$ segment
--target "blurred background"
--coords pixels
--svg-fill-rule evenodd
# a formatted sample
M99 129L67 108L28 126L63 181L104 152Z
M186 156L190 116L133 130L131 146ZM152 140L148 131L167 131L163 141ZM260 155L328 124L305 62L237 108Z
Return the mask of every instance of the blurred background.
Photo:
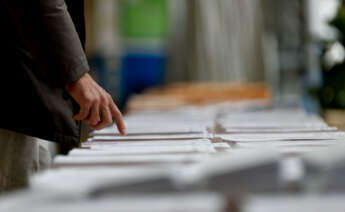
M210 83L214 86L219 85L258 83L265 85L270 90L272 103L283 107L300 106L311 112L327 114L328 109L338 109L333 111L338 117L345 105L345 69L344 65L345 1L335 0L211 0L87 0L87 52L95 77L113 96L123 110L137 94L142 93L153 87L157 87L156 92L168 85L183 90L187 86L203 83ZM209 90L204 85L203 89L194 89L195 93Z

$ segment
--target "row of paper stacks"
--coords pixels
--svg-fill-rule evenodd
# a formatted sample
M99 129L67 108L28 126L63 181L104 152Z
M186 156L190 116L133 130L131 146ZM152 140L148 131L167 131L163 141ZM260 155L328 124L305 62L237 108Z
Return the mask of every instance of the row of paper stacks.
M344 211L345 174L345 133L327 125L319 116L305 113L302 109L271 108L266 94L259 98L231 101L214 104L195 104L190 103L167 108L146 107L139 109L133 106L125 118L128 136L120 136L114 126L92 133L88 141L79 148L71 150L68 155L55 157L53 169L32 177L30 189L9 195L0 201L0 212L33 211L37 212L44 211L85 211L155 211L159 212L192 211L212 212L221 211L246 211L250 212L269 211ZM172 89L183 96L183 89L178 86ZM206 94L215 90L209 90L199 87ZM155 101L160 98L155 95Z

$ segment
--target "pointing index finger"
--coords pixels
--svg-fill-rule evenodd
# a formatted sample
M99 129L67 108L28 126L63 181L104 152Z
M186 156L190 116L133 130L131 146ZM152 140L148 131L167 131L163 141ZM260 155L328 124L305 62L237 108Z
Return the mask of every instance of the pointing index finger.
M122 116L121 112L119 111L117 107L113 101L111 101L110 106L109 105L111 113L114 119L118 129L121 134L122 135L126 135L127 133L126 134L126 129Z

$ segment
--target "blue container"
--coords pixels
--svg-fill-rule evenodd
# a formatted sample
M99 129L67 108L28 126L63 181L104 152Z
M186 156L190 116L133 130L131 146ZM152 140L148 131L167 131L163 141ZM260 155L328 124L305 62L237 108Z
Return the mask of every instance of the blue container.
M125 102L130 96L130 95L140 93L144 90L148 88L160 85L163 83L166 63L166 57L164 54L156 53L150 53L128 53L123 57L122 62L122 97Z

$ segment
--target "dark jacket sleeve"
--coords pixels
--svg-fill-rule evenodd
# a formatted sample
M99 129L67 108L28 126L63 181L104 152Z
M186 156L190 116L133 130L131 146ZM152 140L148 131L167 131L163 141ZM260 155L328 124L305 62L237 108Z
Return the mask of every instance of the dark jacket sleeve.
M23 42L26 49L30 54L34 62L38 67L40 75L44 76L53 86L63 87L77 80L89 70L89 68L84 50L70 15L67 10L66 4L64 0L3 0L7 8L15 26Z

